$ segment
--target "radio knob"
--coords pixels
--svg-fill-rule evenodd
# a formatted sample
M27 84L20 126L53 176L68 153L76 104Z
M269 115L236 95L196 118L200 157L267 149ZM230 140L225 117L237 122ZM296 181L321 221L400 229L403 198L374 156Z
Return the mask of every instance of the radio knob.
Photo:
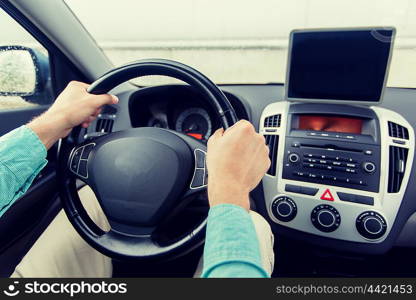
M373 173L376 169L376 167L374 163L370 162L365 162L363 165L363 169L368 173Z
M359 233L364 237L368 239L377 239L383 236L387 229L387 225L385 219L381 215L376 212L370 211L366 211L359 215L356 220L356 227Z
M299 162L300 158L300 156L296 153L292 153L290 154L289 154L288 158L291 163L295 163Z
M329 205L319 205L312 210L311 216L311 220L314 226L319 230L325 232L331 232L335 230L340 226L341 220L340 214L338 212L335 208Z
M275 199L272 204L272 212L275 217L279 220L284 222L288 222L294 219L297 213L297 207L294 201L290 198L285 196L282 196Z

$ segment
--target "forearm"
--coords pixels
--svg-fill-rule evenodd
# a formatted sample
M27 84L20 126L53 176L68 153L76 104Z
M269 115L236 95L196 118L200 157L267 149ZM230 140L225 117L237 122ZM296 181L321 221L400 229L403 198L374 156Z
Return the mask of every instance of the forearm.
M0 217L13 204L16 199L23 195L30 186L33 180L41 170L47 164L46 155L46 148L40 141L37 135L28 127L22 126L1 137L0 138Z
M203 277L269 277L261 265L261 261L259 245L255 229L250 216L246 210L239 206L228 204L221 204L211 208L209 213L204 254L204 264Z

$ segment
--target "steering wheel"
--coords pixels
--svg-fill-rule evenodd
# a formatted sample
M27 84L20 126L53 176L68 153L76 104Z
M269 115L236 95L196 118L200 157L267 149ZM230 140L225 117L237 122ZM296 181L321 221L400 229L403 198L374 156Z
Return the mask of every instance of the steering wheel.
M177 207L187 196L206 190L206 145L186 135L170 130L159 128L134 128L111 133L76 144L81 130L79 126L72 131L70 136L60 141L59 150L58 182L64 209L70 221L78 233L95 249L110 257L120 259L149 259L185 252L202 243L205 235L206 216L203 222L190 229L190 233L168 245L162 245L154 240L154 232L167 216L170 211ZM163 75L182 80L197 90L217 114L225 130L237 121L235 112L226 97L216 85L201 73L191 67L174 61L157 59L159 60L142 60L116 68L105 74L89 87L88 92L95 94L107 93L120 84L134 78L151 75ZM110 231L105 232L98 227L88 215L79 198L76 186L76 179L80 179L92 188L111 226Z

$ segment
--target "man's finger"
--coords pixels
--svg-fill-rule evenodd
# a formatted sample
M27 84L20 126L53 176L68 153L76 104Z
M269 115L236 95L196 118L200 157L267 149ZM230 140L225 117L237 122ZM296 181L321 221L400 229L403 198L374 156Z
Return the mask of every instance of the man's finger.
M238 129L247 131L252 132L250 131L255 131L254 128L254 126L248 121L243 119L237 122L230 127L225 131L225 134L232 132Z
M95 117L97 117L101 112L101 108L98 108L93 115Z
M93 102L96 107L99 108L104 105L109 105L118 103L119 101L118 97L113 95L107 94L101 94L103 95L99 95L95 96Z
M224 134L224 129L222 128L220 128L216 130L211 136L208 141L208 145L212 143L212 142L216 140Z
M224 132L224 129L222 128L218 128L220 129L217 129L211 137L211 138L215 139L219 137L223 136Z

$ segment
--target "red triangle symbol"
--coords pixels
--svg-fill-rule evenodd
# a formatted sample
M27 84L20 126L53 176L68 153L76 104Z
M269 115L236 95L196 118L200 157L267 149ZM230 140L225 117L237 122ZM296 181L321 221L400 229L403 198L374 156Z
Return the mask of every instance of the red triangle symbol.
M326 189L324 193L322 194L320 198L321 200L334 201L334 198L329 189Z

